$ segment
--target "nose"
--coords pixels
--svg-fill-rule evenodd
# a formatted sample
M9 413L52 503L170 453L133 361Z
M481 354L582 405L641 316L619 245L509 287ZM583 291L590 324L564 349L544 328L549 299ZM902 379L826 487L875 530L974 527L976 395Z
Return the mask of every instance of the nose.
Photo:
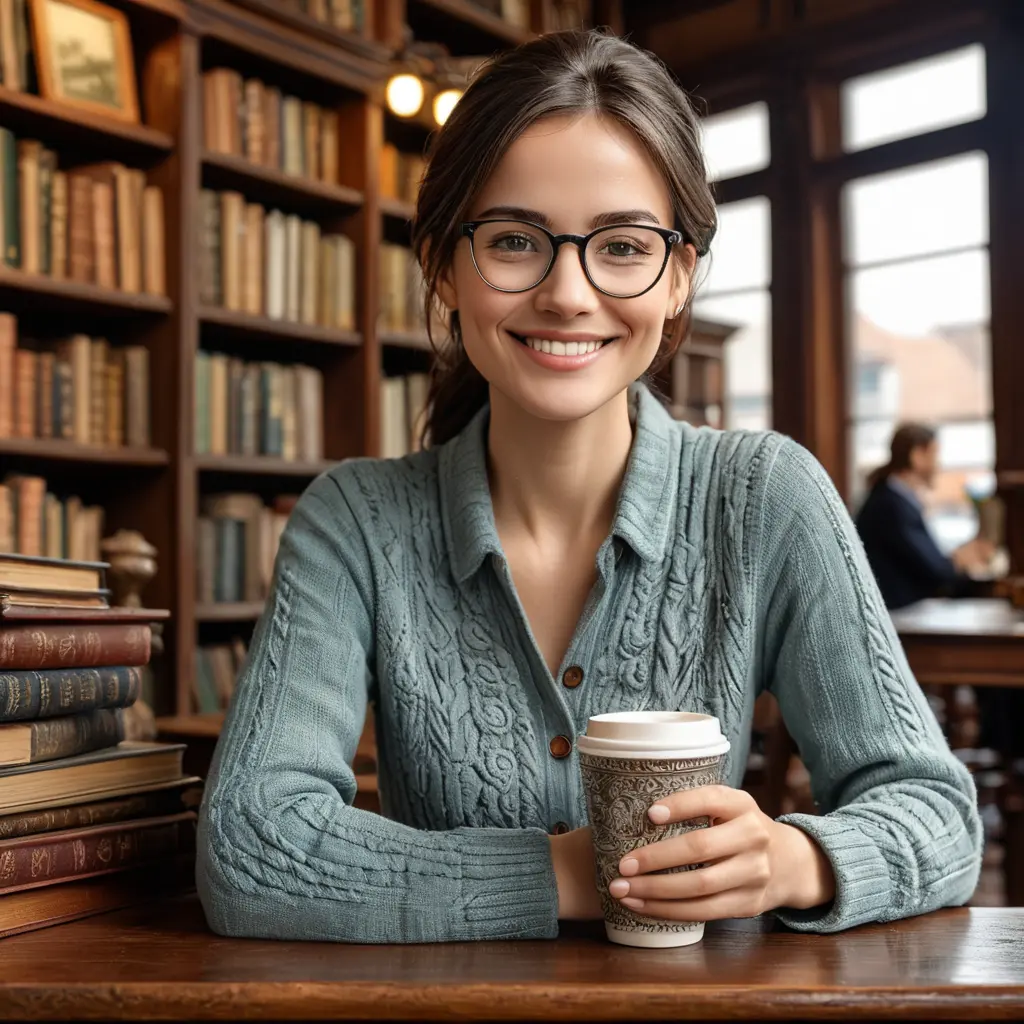
M560 247L549 275L537 288L535 303L539 311L554 313L565 319L581 314L596 311L601 297L590 283L583 269L578 248L570 243L565 243Z

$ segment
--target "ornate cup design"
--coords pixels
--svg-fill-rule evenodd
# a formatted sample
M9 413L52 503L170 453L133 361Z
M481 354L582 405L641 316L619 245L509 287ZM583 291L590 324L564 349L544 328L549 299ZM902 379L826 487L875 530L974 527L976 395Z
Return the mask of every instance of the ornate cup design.
M611 930L653 934L677 934L702 928L702 922L675 922L645 917L624 906L607 892L610 882L619 875L618 864L623 857L637 848L710 825L706 817L660 825L651 821L646 812L652 804L674 792L720 783L723 755L688 758L647 758L637 759L605 757L579 752L582 778L586 794L596 860L596 879L606 923ZM671 873L698 868L700 864L668 869L660 873Z

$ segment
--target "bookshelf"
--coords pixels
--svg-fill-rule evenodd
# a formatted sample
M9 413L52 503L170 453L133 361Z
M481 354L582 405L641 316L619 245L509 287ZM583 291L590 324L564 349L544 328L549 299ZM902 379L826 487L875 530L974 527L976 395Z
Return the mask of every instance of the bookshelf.
M196 712L193 678L198 647L247 639L263 608L263 594L211 601L198 599L205 512L214 503L241 494L263 503L279 524L312 477L345 458L382 452L381 389L387 377L425 374L432 358L424 329L412 319L401 328L382 323L381 246L408 246L415 199L407 190L382 190L381 165L385 142L404 154L423 155L431 128L424 116L403 121L386 111L382 94L408 24L416 39L441 41L455 54L484 54L528 38L531 32L468 0L374 0L365 26L349 31L312 16L297 0L107 0L129 18L141 122L117 121L0 84L0 127L53 151L61 169L115 160L161 191L163 288L156 293L0 265L0 310L17 318L17 345L54 342L75 332L105 341L111 351L132 347L147 354L148 443L89 443L64 436L36 436L0 436L0 481L9 474L39 474L50 492L102 508L104 538L123 528L139 530L158 550L158 571L143 595L148 605L171 609L152 699L157 715L201 723L212 719ZM316 292L313 310L270 310L265 285L213 302L203 272L206 223L200 217L203 193L236 193L240 205L295 218L352 253L351 323ZM313 454L261 452L237 443L244 430L230 429L226 451L198 444L197 366L212 353L236 375L269 365L316 374L322 402ZM278 161L254 158L245 144L212 145L207 123L209 73L220 68L297 101L302 109L320 108L320 131L335 131L298 173ZM527 0L532 30L554 27L554 0Z

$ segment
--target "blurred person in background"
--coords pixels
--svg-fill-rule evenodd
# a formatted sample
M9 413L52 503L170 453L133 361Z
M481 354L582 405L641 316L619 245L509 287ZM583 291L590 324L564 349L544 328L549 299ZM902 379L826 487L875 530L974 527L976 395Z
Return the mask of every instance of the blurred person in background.
M948 556L942 553L927 526L924 516L924 493L933 487L938 467L938 444L935 431L921 424L909 423L899 427L892 437L889 462L874 471L868 479L869 493L856 518L856 525L887 606L891 611L930 597L959 597L970 593L973 582L970 573L984 570L994 554L994 546L980 536L956 549Z

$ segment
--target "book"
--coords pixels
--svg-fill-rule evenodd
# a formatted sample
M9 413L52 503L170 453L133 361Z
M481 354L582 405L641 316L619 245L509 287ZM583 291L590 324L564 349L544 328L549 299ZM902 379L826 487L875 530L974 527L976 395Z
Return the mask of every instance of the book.
M111 592L107 589L80 592L19 587L7 585L0 587L0 605L63 608L104 608L108 606Z
M173 858L191 836L181 826L193 827L196 817L195 812L185 811L174 815L72 829L36 836L0 841L0 897L16 891L53 885L76 878L93 877L123 870L146 862Z
M0 600L0 620L4 623L36 622L43 623L66 623L75 622L98 623L150 623L169 619L171 611L164 609L132 608L123 606L100 608L57 608L45 606L17 605L5 604Z
M74 805L11 814L0 816L0 840L126 820L163 816L188 809L196 809L202 793L202 780L196 776L185 776L178 779L126 795Z
M0 766L40 763L117 745L125 737L121 709L100 709L94 711L26 722L0 724Z
M0 812L5 815L68 805L127 795L163 782L176 781L182 777L182 759L185 743L170 744L141 741L123 741L118 746L40 764L0 768Z
M141 686L141 667L117 666L116 667L27 670L0 673L0 722L28 721L108 708L127 707L138 699Z
M9 624L0 618L0 672L12 671L111 666L133 667L146 665L150 660L152 631L150 623L59 623Z

